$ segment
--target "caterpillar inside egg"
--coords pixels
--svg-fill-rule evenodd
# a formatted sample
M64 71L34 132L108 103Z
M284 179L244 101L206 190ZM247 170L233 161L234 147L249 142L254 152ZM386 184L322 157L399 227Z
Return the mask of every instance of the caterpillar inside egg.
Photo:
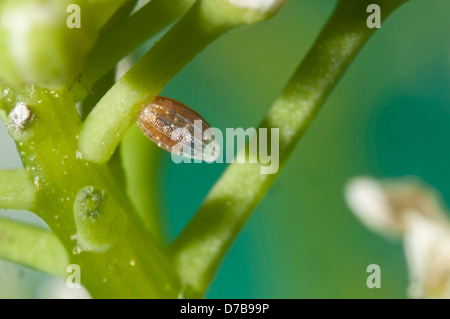
M211 128L207 121L195 111L183 104L175 100L165 97L158 96L154 101L143 107L138 117L138 124L145 135L160 147L170 152L193 159L203 160L207 162L212 162L216 160L220 153L220 147L214 136Z

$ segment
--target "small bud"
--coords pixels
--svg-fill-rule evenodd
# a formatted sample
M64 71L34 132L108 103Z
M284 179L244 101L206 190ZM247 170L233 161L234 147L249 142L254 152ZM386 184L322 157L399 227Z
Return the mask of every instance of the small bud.
M437 220L428 218L420 214L410 214L407 220L407 224L404 239L406 257L409 270L410 284L408 290L409 295L414 298L450 298L450 226L448 221Z
M80 71L86 54L98 34L90 21L88 9L83 11L83 26L78 29L69 29L66 23L68 15L66 9L70 3L83 1L65 0L49 0L45 1L25 0L5 0L0 3L0 48L0 78L10 84L17 86L27 84L35 84L49 88L57 88L72 82Z
M113 198L102 189L88 186L81 189L77 195L73 205L74 217L77 228L77 232L76 237L79 249L83 251L90 251L100 253L108 250L122 238L126 225L126 217L124 212L118 208Z
M373 179L360 177L353 180L346 186L346 197L349 207L365 226L376 232L383 233L381 234L397 235L401 234L403 227L394 217L394 214L389 204L388 199L380 183Z

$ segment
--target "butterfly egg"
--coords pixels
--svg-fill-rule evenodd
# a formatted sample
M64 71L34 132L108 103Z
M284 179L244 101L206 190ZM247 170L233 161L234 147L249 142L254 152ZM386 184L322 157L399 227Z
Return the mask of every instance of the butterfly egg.
M211 128L207 121L195 111L183 104L175 100L165 97L158 97L151 103L144 106L139 115L137 122L144 134L152 141L160 147L170 152L190 158L204 160L207 162L212 162L216 160L220 153L220 147L215 138Z

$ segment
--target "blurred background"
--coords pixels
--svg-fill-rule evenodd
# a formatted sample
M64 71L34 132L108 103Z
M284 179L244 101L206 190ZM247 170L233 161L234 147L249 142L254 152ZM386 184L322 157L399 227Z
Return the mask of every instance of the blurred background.
M386 177L417 176L440 192L445 203L450 207L450 147L450 24L449 20L450 4L448 0L412 0L392 15L364 48L330 96L275 183L259 206L228 254L207 295L211 298L405 298L408 281L406 263L401 242L387 240L367 230L352 214L345 203L344 188L348 180L359 175ZM311 45L336 4L336 0L291 0L272 20L230 32L205 50L169 83L161 94L181 101L192 107L205 117L211 125L220 129L257 126ZM157 183L160 187L160 207L168 241L172 240L191 219L211 187L225 168L225 164L173 164L168 153L164 153ZM64 284L43 274L0 260L0 298L52 298L64 296ZM0 129L0 169L15 168L21 165L14 145L1 124ZM381 266L381 289L368 289L366 267L374 263ZM0 217L39 221L28 212L0 212ZM137 57L153 43L154 39L135 52Z

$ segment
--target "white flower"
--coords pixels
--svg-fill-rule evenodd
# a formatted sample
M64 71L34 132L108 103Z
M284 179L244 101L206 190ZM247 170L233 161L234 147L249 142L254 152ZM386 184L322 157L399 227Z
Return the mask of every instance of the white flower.
M397 235L401 234L403 228L394 217L387 197L379 182L370 178L365 178L356 178L349 183L346 189L346 197L348 205L365 226L376 232L379 232L385 235L393 234Z
M228 2L232 4L241 8L254 10L259 11L263 13L275 12L276 11L288 1L286 0L228 0Z
M387 181L380 182L371 178L356 178L349 183L346 189L346 198L349 206L362 223L374 231L383 234L394 234L403 238L410 280L409 295L414 298L450 298L450 222L442 210L435 194L415 181L409 180Z
M450 227L446 221L439 221L425 217L420 214L410 214L407 219L404 238L405 252L409 269L410 284L409 291L410 296L416 298L424 297L439 298L450 298Z

